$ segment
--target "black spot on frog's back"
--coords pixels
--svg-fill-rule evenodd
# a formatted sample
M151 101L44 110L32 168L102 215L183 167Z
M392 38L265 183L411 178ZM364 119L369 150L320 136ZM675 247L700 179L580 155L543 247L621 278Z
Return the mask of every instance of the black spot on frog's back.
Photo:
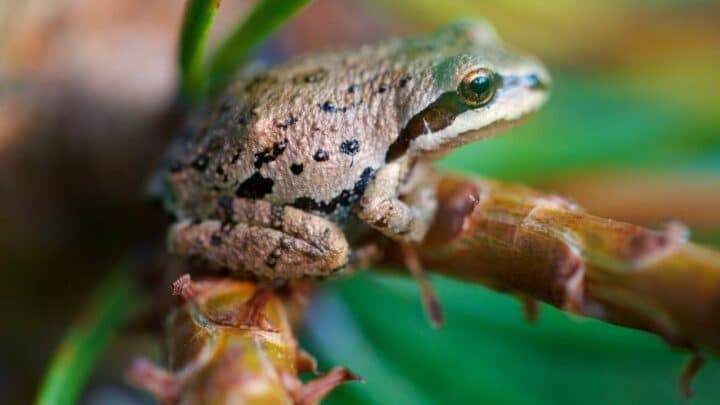
M278 123L277 127L283 130L287 130L290 127L294 126L297 122L297 117L296 117L291 113L290 113L288 118L286 121Z
M218 199L217 204L217 210L215 216L219 218L223 221L232 221L234 216L233 198L228 196L223 196Z
M315 200L309 197L298 197L292 205L297 208L307 211L321 212L328 215L332 214L336 214L339 219L346 217L354 204L362 197L366 190L369 183L374 176L375 171L371 166L364 169L359 178L355 183L352 188L343 190L336 196L328 202Z
M282 250L280 247L276 247L276 248L272 250L266 258L265 263L267 267L273 268L275 267L278 261L278 260L282 255Z
M261 93L265 89L278 83L278 78L271 75L267 73L262 73L257 75L253 78L245 85L244 90L250 93Z
M332 206L328 203L325 203L314 199L309 197L299 197L291 204L296 208L306 211L314 211L323 212L328 214L333 212L336 206Z
M304 164L292 163L290 167L291 172L295 175L299 175L302 173L304 169Z
M313 156L313 159L318 162L323 162L328 160L329 158L329 154L326 150L322 149L318 149Z
M326 69L322 68L318 68L318 69L311 71L303 73L293 78L293 82L297 84L304 83L316 83L321 82L327 77L328 73Z
M323 112L332 113L343 113L347 112L349 108L348 106L344 106L340 107L335 105L333 102L328 100L323 103L317 105Z
M235 119L235 121L238 125L242 127L246 126L256 119L257 115L253 110L254 106L253 109L245 109L240 112Z
M282 140L274 143L272 147L268 147L259 152L255 154L255 160L254 164L255 168L259 169L263 164L271 162L275 160L286 150L288 142L286 138Z
M353 193L357 196L358 200L364 193L371 180L374 178L375 170L371 167L366 167L361 174L360 178L356 182L353 188Z
M325 102L321 104L317 104L322 111L332 113L337 112L337 107L330 101L325 101Z
M274 184L273 180L262 176L259 172L255 172L252 176L240 184L236 191L236 195L239 197L260 199L273 192L272 191Z
M359 152L360 148L360 142L356 139L350 139L342 142L339 149L341 153L348 155L353 156Z
M205 155L200 154L202 155L198 155L192 162L191 165L195 170L200 171L204 171L207 167L209 162L209 158Z

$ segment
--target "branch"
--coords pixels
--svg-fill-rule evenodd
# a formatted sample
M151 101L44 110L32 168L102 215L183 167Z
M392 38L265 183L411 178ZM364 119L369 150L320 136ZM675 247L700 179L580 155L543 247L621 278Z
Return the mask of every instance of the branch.
M298 309L301 300L290 298L285 303L275 292L275 286L228 280L193 282L187 274L174 283L174 292L185 300L184 304L172 312L168 318L168 346L170 369L161 368L142 358L135 360L129 372L129 380L135 385L151 392L158 401L165 404L218 403L280 403L315 404L340 383L360 379L345 368L337 368L305 384L299 378L299 373L307 371L317 373L315 360L299 348L291 328L288 310ZM297 294L300 287L291 290Z
M672 345L697 351L706 348L716 354L720 350L720 253L688 242L685 229L680 224L670 224L665 231L655 231L638 226L597 217L583 212L570 201L523 187L472 177L440 172L434 180L439 199L438 213L426 239L417 250L423 265L439 273L545 302L567 311L627 327L644 330L659 335ZM387 259L396 263L403 259L396 256Z
M720 308L720 253L687 242L685 229L673 223L665 231L655 231L586 214L568 200L519 186L440 172L429 180L437 188L439 206L435 220L424 242L415 250L422 265L440 273L550 304L570 312L657 334L674 346L697 351L707 349L715 353L720 351L720 323L714 315ZM213 281L193 282L186 275L175 283L175 293L186 301L169 316L168 341L171 370L161 369L145 360L137 360L129 372L131 381L148 390L163 403L213 403L278 401L288 403L315 403L341 382L358 378L344 368L338 368L304 385L298 379L299 372L314 370L314 360L298 348L288 312L302 313L302 306L297 299L277 295L277 286L221 279ZM681 376L682 389L689 394L689 381L703 363L697 354ZM385 263L402 267L404 250L387 246ZM302 285L289 288L297 293Z

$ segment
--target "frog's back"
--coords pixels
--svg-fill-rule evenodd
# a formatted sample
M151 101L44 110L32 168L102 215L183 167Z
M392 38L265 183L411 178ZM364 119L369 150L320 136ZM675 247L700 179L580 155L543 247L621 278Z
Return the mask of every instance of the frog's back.
M343 217L362 195L375 172L384 165L387 151L410 116L426 103L426 94L416 90L432 85L430 76L421 74L441 56L431 40L391 40L357 49L304 56L279 65L253 77L239 80L222 95L196 128L178 145L168 178L171 209L180 217L204 217L215 208L220 197L233 196L266 200L274 203L291 205L326 216Z

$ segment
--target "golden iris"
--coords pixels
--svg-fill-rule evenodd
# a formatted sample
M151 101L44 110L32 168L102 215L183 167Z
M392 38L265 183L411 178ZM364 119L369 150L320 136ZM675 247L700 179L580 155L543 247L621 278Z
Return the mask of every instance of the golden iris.
M464 102L468 105L474 107L479 107L489 102L495 94L496 90L496 83L495 74L491 71L487 69L477 69L466 74L458 86L457 92Z

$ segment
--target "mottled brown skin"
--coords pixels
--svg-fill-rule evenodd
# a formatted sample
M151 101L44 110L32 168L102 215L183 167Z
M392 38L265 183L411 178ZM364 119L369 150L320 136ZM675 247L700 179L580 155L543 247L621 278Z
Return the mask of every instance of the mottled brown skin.
M232 211L218 214L216 219L210 219L197 222L190 220L180 220L171 228L172 243L175 250L187 256L199 256L215 264L219 264L230 269L253 269L255 275L265 278L274 278L280 276L277 269L303 269L303 276L325 276L329 270L342 268L346 263L350 251L342 230L332 222L293 207L286 207L272 204L266 201L236 198L232 200Z
M431 191L410 183L432 160L460 145L493 134L536 110L546 99L547 72L535 59L506 51L492 29L482 22L455 23L428 37L390 40L356 49L308 55L284 63L252 77L241 78L222 95L197 126L174 145L169 154L163 197L167 208L180 219L170 232L170 247L179 254L200 256L215 264L268 277L295 277L330 274L346 265L350 251L346 239L363 228L346 224L361 222L398 241L417 242L423 238L436 206ZM457 84L478 67L496 73L494 98L481 106L466 104Z

